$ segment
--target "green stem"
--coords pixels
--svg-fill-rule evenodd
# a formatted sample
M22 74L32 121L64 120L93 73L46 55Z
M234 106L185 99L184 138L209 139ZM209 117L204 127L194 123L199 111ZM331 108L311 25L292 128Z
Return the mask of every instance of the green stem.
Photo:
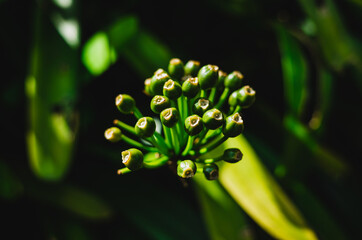
M208 131L206 135L197 145L197 146L201 146L207 143L211 139L212 141L215 137L220 135L222 131L222 128L219 128L211 132L210 130Z
M134 135L137 135L133 126L131 126L117 119L116 119L112 122L116 125L122 129Z
M215 106L215 108L219 109L220 108L221 108L224 103L227 99L230 92L230 89L229 88L225 88L218 102Z
M177 101L178 108L180 116L180 120L181 122L183 118L184 119L183 104L183 99L186 97L182 96L178 98Z
M187 144L184 150L181 155L184 156L186 156L191 150L192 149L195 136L189 136L188 139Z
M133 110L133 112L136 118L138 119L143 117L143 115L137 107L134 107Z
M151 152L155 152L159 151L155 148L146 146L141 143L130 138L124 135L122 135L122 139L120 140L122 140L130 145L131 145L138 148Z
M175 126L171 128L171 134L172 144L174 148L175 153L177 154L175 155L178 155L180 151L180 145L178 135L176 128L176 126Z
M183 108L184 116L183 116L185 120L189 115L190 111L189 102L189 98L185 97L184 96L183 103Z
M215 98L217 90L217 88L215 87L213 88L212 88L208 99L213 103L215 102Z
M217 162L223 160L223 156L219 156L221 157L206 159L196 159L197 164L198 163L201 163L208 164Z
M146 139L148 140L157 148L158 148L160 152L166 155L170 154L169 153L169 152L168 148L163 139L159 140L154 134L152 137Z
M173 149L171 140L172 138L171 133L169 128L163 125L162 124L163 128L163 129L165 137L165 142L167 145L169 149Z
M126 168L118 169L117 173L119 174L117 175L124 175L124 174L132 172L131 170L125 167Z
M206 90L202 89L200 91L200 97L204 98L205 96L206 98Z
M232 114L235 114L236 112L240 112L242 108L240 105L237 105L234 110Z
M169 160L170 159L166 156L163 156L159 158L154 161L150 162L144 162L143 165L145 168L157 168L165 165Z
M214 149L227 140L229 138L226 136L224 136L220 138L211 143L209 146L202 148L196 152L195 151L191 151L190 154L193 155L202 155L213 150Z

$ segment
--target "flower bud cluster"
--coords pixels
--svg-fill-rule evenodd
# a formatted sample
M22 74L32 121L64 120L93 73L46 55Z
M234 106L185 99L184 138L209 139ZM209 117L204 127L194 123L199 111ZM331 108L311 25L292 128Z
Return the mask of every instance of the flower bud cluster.
M179 177L184 178L192 177L197 173L201 173L209 180L214 180L218 178L218 162L236 163L242 159L243 153L237 148L231 148L224 151L223 155L212 158L206 158L205 155L217 147L229 138L237 137L244 131L244 122L241 114L242 110L251 106L255 100L255 91L248 85L243 85L243 75L238 71L234 71L228 74L220 70L218 66L208 64L201 67L200 62L191 60L184 64L178 57L170 60L167 71L163 69L158 69L153 76L145 80L145 93L150 96L150 108L156 116L144 116L136 105L136 101L130 96L126 94L121 94L116 97L116 105L122 114L132 114L136 117L135 126L129 125L119 120L114 121L115 125L105 131L105 138L112 142L124 141L132 147L122 152L122 163L126 166L118 171L122 174L142 168L155 168L167 165L172 166ZM162 123L162 131L156 131L157 122ZM129 133L133 137L127 137L123 132Z

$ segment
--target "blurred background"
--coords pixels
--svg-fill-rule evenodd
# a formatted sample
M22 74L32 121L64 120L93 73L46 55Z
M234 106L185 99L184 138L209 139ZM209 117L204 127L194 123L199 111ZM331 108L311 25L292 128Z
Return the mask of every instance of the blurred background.
M1 133L3 140L0 153L0 204L2 223L2 235L17 239L25 236L30 239L327 239L357 239L361 237L360 224L362 195L361 191L362 121L362 0L344 0L254 1L250 0L146 1L141 0L108 2L97 0L82 1L78 0L0 0L0 45L2 78L1 85ZM244 112L245 130L244 136L229 143L241 147L245 157L242 162L221 170L220 181L207 182L202 177L185 186L167 168L145 170L119 177L115 171L121 167L120 153L127 145L107 143L102 134L116 117L132 124L131 116L122 116L114 105L114 97L122 92L134 96L140 109L147 113L150 98L142 93L144 80L160 67L165 68L173 56L186 62L191 59L217 65L226 72L242 71L246 83L257 91L257 99L254 106Z

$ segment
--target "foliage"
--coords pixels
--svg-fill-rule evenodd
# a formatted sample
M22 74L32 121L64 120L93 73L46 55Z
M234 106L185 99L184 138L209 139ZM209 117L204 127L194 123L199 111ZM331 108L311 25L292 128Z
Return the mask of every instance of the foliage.
M0 195L2 217L6 219L3 235L11 233L13 237L71 239L102 239L106 238L145 239L355 239L359 236L359 216L362 212L360 187L362 118L362 36L359 24L362 20L361 0L337 0L262 1L240 0L179 1L172 4L164 1L120 1L110 4L95 0L86 1L8 1L0 1L2 70L1 95L0 104L3 111L1 131L6 140L1 149L0 160ZM199 175L185 185L166 167L150 171L145 168L131 175L118 176L114 170L121 162L119 145L107 143L103 137L104 129L112 125L108 117L119 114L114 106L114 98L120 93L129 93L139 102L149 103L150 99L142 93L144 80L160 67L166 69L169 61L173 56L183 60L196 59L203 63L222 66L227 73L238 69L245 77L245 83L252 85L258 94L253 108L245 110L245 134L214 150L218 156L225 147L237 146L241 148L245 158L239 163L220 166L220 181L207 181ZM123 120L134 126L132 116ZM149 106L139 105L146 112ZM25 225L30 231L20 231ZM130 148L125 144L122 149Z

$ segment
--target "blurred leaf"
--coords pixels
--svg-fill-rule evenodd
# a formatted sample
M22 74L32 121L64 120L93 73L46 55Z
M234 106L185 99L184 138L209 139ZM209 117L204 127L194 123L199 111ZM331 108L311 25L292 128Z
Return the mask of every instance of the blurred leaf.
M333 94L334 86L334 80L332 75L327 69L320 68L319 71L318 81L317 98L317 105L312 117L309 123L309 127L313 130L320 133L324 130L326 118L327 118L331 110L332 106L331 106Z
M348 0L353 3L354 3L360 7L362 7L362 0Z
M235 200L264 230L277 239L318 239L313 231L307 224L298 210L289 199L273 178L264 167L261 163L257 155L244 137L241 136L225 142L224 148L239 147L243 151L244 155L242 162L235 164L224 164L220 170L220 182Z
M154 37L150 34L144 31L140 31L133 41L129 45L122 53L125 58L134 68L141 77L146 78L151 76L158 68L162 68L167 69L168 63L172 56L167 47Z
M307 93L308 93L307 84L308 70L306 61L300 48L296 40L281 26L277 26L276 29L281 56L281 63L283 75L284 87L284 91L286 102L288 107L287 110L295 116L300 116L303 112L306 101Z
M125 175L123 180L125 185L121 189L119 193L115 193L113 189L106 190L113 196L116 205L120 212L126 219L148 235L152 239L166 239L179 240L191 238L194 239L206 239L206 234L201 223L201 219L198 209L193 206L189 196L192 192L181 189L180 183L176 182L173 174L167 175L159 181L154 181L158 179L153 174L158 174L162 175L164 173L154 171L166 171L169 169L156 169L147 177L146 169L142 174L146 174L145 178L139 175ZM168 180L169 187L164 187ZM150 179L151 174L153 179Z
M349 168L344 161L342 161L338 155L329 151L325 148L321 146L311 134L308 128L306 127L296 119L293 116L287 115L284 120L284 124L287 129L296 136L299 140L303 142L308 149L316 156L316 162L318 166L330 176L334 178L338 178L345 175L349 172Z
M91 194L81 190L71 187L65 187L58 190L54 197L54 201L59 205L70 211L75 213L81 216L91 219L99 219L108 218L111 213L111 209L103 202L95 196Z
M92 75L99 75L108 69L110 65L116 61L116 54L114 48L111 47L109 43L108 36L103 32L98 32L89 39L84 46L82 54L82 59L83 63Z
M352 64L361 69L362 64L358 49L354 41L344 25L337 9L333 1L331 0L327 0L322 3L325 3L318 8L316 1L312 0L299 0L301 6L309 18L314 22L317 29L316 33L319 45L326 60L335 70L339 71L343 69L346 64Z
M116 61L117 56L121 56L125 58L140 76L144 78L148 77L160 67L166 68L171 56L169 49L153 36L142 29L138 25L137 17L129 16L121 19L111 26L107 32L99 32L90 38L83 48L82 59L84 64L93 75L97 75L101 74L108 69L111 64Z
M0 197L1 197L8 200L13 199L23 192L23 188L24 188L20 180L11 170L4 161L0 160Z
M224 190L217 181L207 181L204 176L196 175L193 179L195 182L195 189L201 206L205 221L208 227L210 239L220 240L221 239L229 240L236 239L254 239L252 232L245 221L245 217L241 209L229 195Z
M55 205L75 214L88 219L93 219L93 220L109 218L112 212L108 205L96 196L90 193L72 186L68 185L61 186L59 185L47 186L33 185L29 185L27 190L32 197L41 201Z
M341 227L326 209L326 206L323 205L303 184L299 183L294 183L292 188L296 198L295 198L301 209L306 216L309 216L310 224L314 226L316 232L321 239L330 239L328 240L337 239L335 240L343 239L347 239L345 235L341 231Z
M100 75L110 67L117 59L117 53L127 46L127 43L133 38L136 33L138 29L138 22L136 17L132 16L128 16L120 19L111 26L110 26L108 31L104 32L102 31L98 32L91 37L85 44L82 51L82 59L83 63L92 75Z
M107 34L109 38L110 45L115 48L118 52L125 48L127 44L135 35L139 29L138 22L138 20L136 16L126 16L128 17L123 17L115 22L109 29L107 32Z
M316 194L313 194L305 185L294 178L290 178L290 175L285 177L284 171L286 170L284 165L280 165L275 168L275 175L280 176L284 186L286 186L293 194L294 203L298 206L300 210L313 228L318 237L322 239L347 239L341 231L342 226L337 223L336 219L334 219L332 213L327 211L327 206L323 204ZM248 140L257 152L260 158L266 163L272 162L276 163L280 158L267 144L262 141L265 139L258 139L254 136L248 134ZM331 185L331 182L327 183Z
M35 174L42 179L47 180L56 181L62 179L66 173L71 161L75 138L75 134L77 126L77 114L74 109L74 106L77 94L77 74L76 70L78 66L76 50L71 48L57 32L54 26L50 21L44 9L37 9L35 27L34 42L31 61L30 63L31 67L29 75L25 83L25 89L29 104L29 127L27 135L27 143L29 154L30 164Z

